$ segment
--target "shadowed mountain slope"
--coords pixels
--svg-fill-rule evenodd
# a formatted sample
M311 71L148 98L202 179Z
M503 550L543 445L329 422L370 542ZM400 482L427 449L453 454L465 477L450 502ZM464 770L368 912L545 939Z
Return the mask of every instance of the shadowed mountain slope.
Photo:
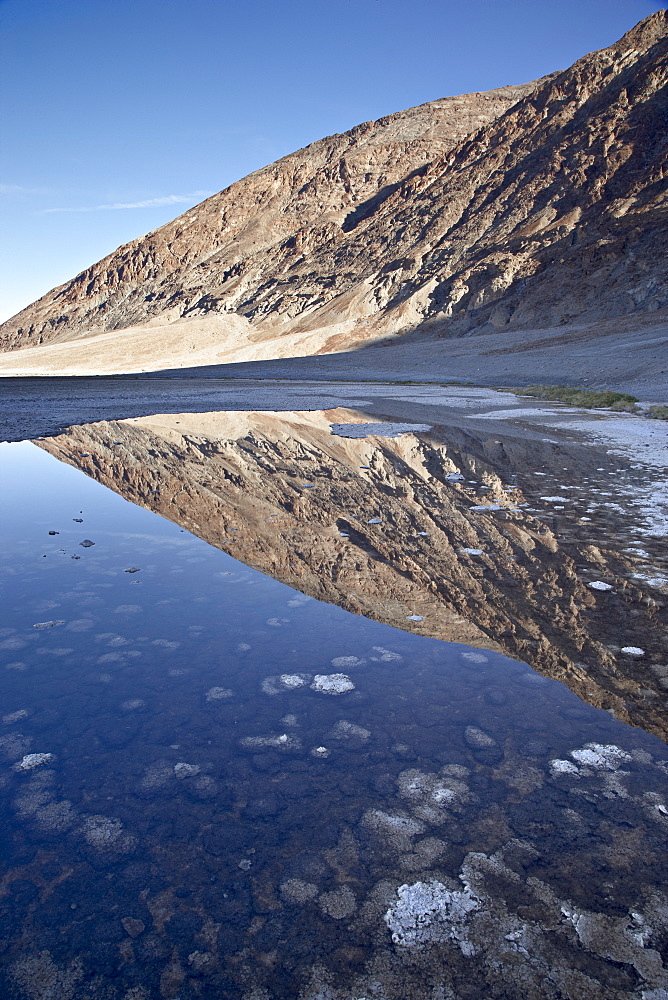
M177 339L170 355L183 365L336 352L405 335L427 338L496 333L537 330L657 311L668 307L666 200L668 40L666 11L645 19L613 46L581 58L571 68L531 84L432 102L316 143L250 175L152 234L132 242L49 294L0 327L4 350L64 343L108 331L122 331L99 345L102 352L124 342L128 357L115 368L165 367L165 336ZM77 354L85 360L85 344L77 343ZM66 356L54 353L54 371Z

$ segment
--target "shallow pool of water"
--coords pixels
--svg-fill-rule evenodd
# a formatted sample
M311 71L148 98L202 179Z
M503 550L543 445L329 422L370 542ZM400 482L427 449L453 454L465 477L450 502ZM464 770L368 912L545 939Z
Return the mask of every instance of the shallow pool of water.
M0 645L3 875L1 885L3 996L34 1000L242 998L246 1000L554 997L660 999L665 993L668 755L664 742L583 702L568 688L499 653L416 635L315 600L242 563L154 512L140 508L28 442L2 446L3 540L0 555L4 594Z

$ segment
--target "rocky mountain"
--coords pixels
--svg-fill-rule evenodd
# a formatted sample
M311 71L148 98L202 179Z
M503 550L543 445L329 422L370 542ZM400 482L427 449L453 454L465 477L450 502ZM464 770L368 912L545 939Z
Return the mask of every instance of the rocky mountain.
M666 267L668 15L662 10L641 22L614 45L581 58L570 68L530 84L436 101L322 140L248 176L162 228L123 247L0 326L0 341L6 352L41 345L38 356L57 365L96 349L98 357L126 345L115 370L169 363L187 364L328 353L403 338L431 339L516 331L579 326L668 309Z
M588 480L592 489L591 457L582 448L511 435L501 440L473 428L434 427L430 432L356 438L334 436L330 425L365 420L357 411L339 409L322 412L224 412L160 415L74 427L56 437L40 440L39 446L137 504L157 512L252 567L311 596L384 623L448 641L503 652L566 684L583 699L668 741L665 599L643 561L643 550L592 537L592 527L569 514L557 519L544 493L545 470L568 465L559 474L566 490ZM619 524L610 525L611 538L628 536L630 513L620 509ZM648 654L638 660L623 654L621 646L638 644ZM653 557L659 559L666 545L654 538ZM588 582L602 580L609 591L592 590ZM602 469L601 483L609 489L608 470ZM533 513L516 507L529 499Z

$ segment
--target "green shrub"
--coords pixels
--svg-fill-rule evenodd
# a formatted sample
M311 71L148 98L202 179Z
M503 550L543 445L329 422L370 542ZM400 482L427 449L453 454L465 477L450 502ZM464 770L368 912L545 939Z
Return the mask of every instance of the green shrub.
M638 399L630 394L615 392L607 390L601 391L558 385L550 386L539 385L511 389L515 394L553 401L559 401L575 406L587 408L608 408L616 411L635 412Z
M651 418L664 420L668 420L668 405L653 405L649 407L647 415Z

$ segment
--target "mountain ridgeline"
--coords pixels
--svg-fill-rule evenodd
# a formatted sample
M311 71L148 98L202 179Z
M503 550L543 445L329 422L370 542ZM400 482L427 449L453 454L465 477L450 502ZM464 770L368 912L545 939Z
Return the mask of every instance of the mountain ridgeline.
M0 326L0 346L5 351L77 342L84 357L89 338L107 332L172 327L187 341L207 336L218 360L295 356L347 350L409 337L425 340L493 333L503 339L503 332L581 326L668 308L667 237L668 14L662 10L641 22L614 45L581 58L571 68L525 85L438 100L319 141L253 173L159 229L124 246Z

